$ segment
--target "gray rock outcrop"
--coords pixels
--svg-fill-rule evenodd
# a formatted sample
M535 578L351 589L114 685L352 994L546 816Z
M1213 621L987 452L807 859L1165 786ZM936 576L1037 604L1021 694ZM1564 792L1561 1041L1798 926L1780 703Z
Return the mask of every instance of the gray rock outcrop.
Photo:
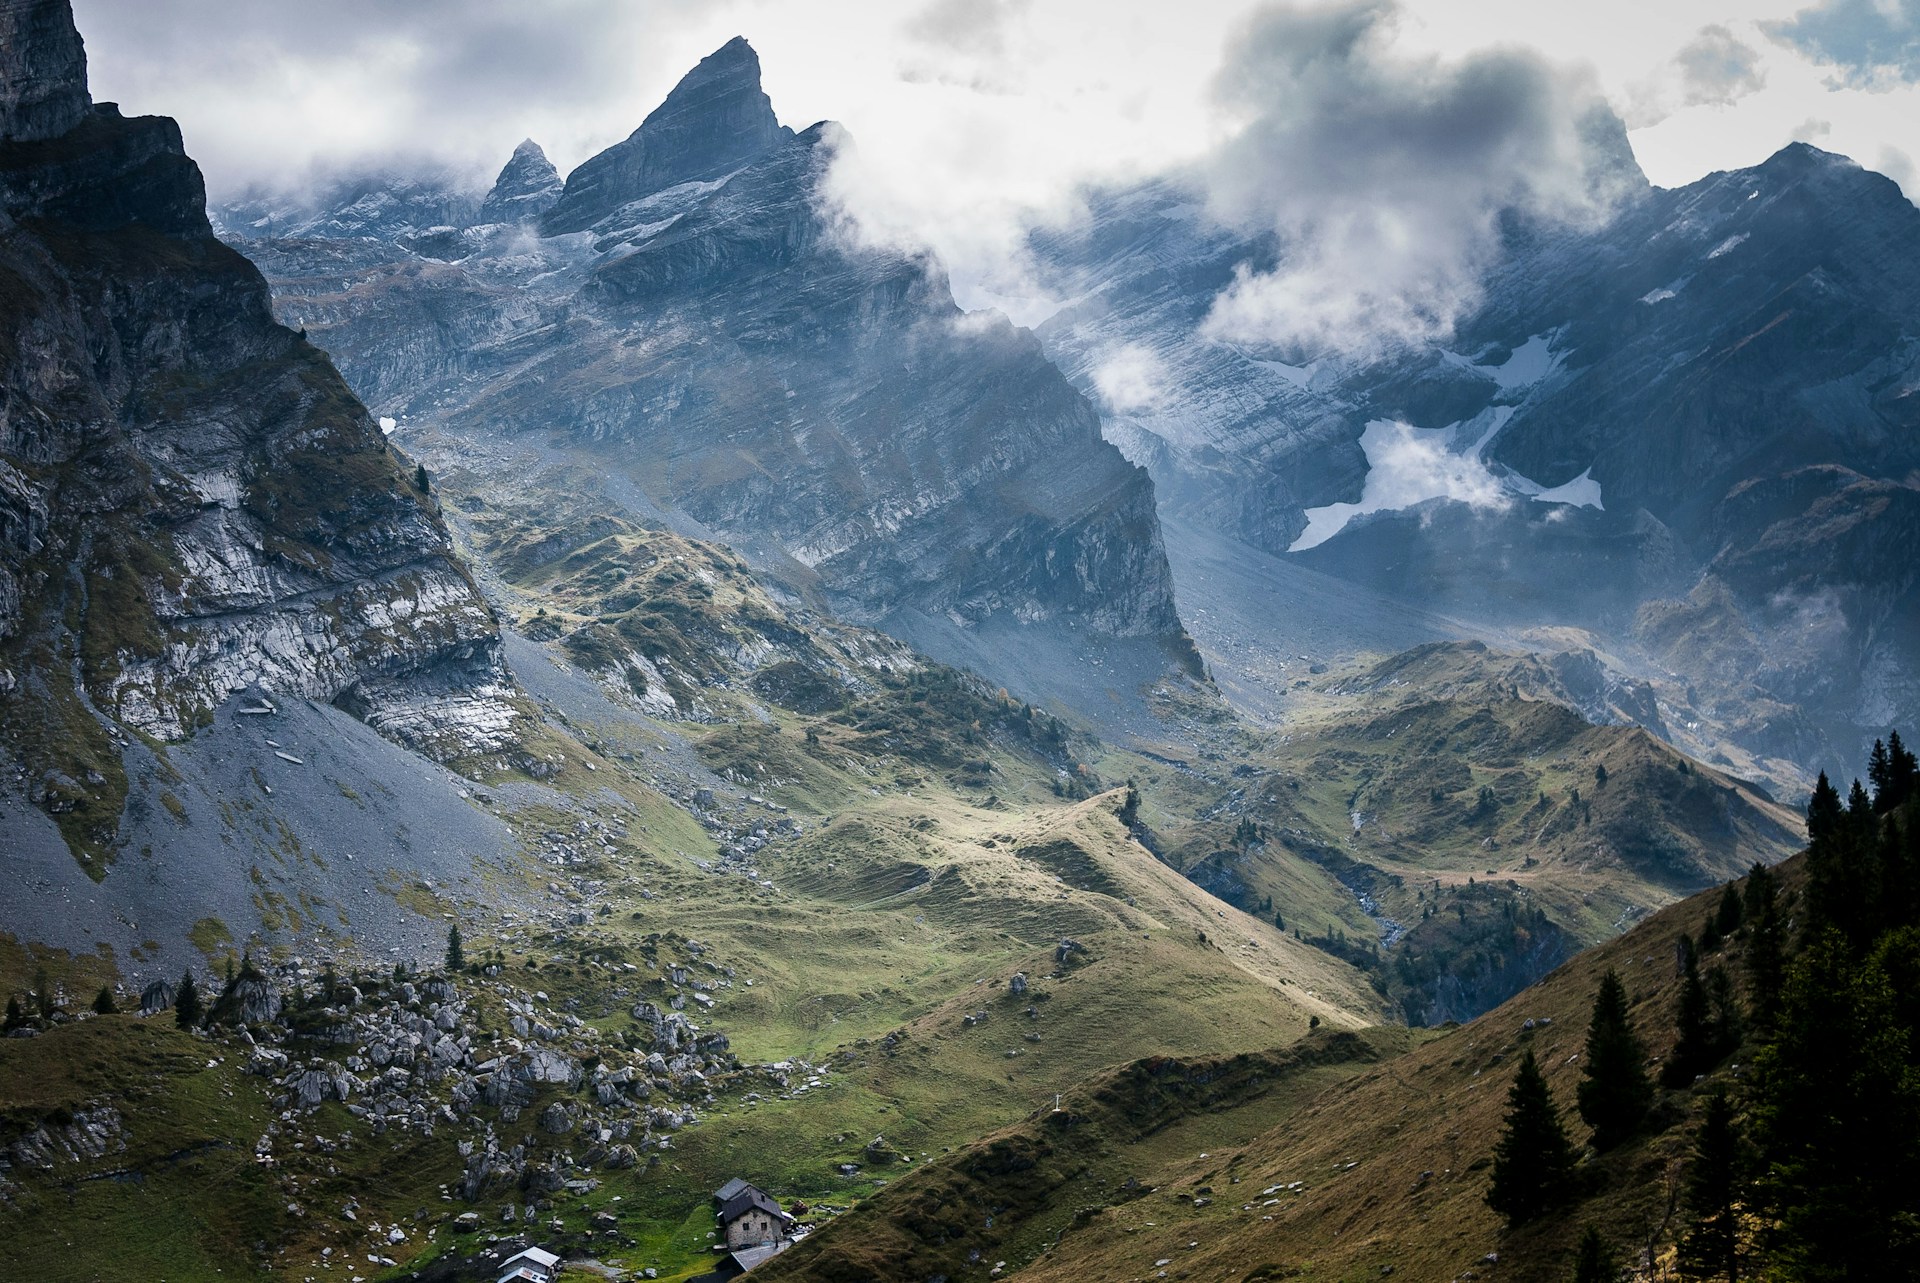
M56 138L76 127L90 112L84 47L65 0L0 0L0 141L27 142Z

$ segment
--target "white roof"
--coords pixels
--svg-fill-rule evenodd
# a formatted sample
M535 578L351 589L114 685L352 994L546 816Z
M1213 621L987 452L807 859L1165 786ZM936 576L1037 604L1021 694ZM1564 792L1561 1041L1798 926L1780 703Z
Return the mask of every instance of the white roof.
M537 1247L530 1247L507 1259L502 1268L509 1269L518 1262L525 1261L551 1270L558 1265L560 1258L557 1254Z

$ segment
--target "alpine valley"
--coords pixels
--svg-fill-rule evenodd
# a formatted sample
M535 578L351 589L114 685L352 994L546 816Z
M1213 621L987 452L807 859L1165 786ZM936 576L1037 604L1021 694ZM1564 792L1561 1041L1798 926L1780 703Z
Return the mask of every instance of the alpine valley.
M69 0L0 0L0 991L0 1262L56 1280L803 1279L853 1281L1462 1278L1583 1278L1915 1278L1920 771L1895 732L1920 709L1920 214L1890 179L1806 145L1672 191L1648 184L1611 118L1589 132L1616 196L1607 219L1575 227L1508 210L1474 307L1442 341L1310 351L1221 340L1203 322L1224 287L1294 250L1211 209L1197 170L1084 192L1082 217L1030 227L1025 250L1057 305L1035 328L960 306L937 254L862 240L830 178L855 143L837 123L782 124L743 37L703 58L629 136L562 175L530 139L485 184L455 166L378 165L209 195L175 122L95 101ZM1470 497L1396 478L1394 441L1412 441L1483 483ZM1117 401L1104 374L1121 355L1158 370L1154 396ZM1727 1134L1726 1190L1704 1183Z

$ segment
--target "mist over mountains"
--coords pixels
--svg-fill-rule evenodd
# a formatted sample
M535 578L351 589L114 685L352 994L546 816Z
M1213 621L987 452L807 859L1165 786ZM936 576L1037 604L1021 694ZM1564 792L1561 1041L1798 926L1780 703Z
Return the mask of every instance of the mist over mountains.
M841 124L783 120L746 36L718 44L615 141L565 171L529 136L479 182L438 147L208 196L178 124L95 101L68 0L0 0L0 865L14 890L0 902L0 1221L26 1260L57 1252L76 1278L138 1274L491 1278L522 1248L660 1277L903 1278L1164 1274L1239 1280L1404 1267L1410 1277L1558 1270L1580 1226L1500 1212L1492 1084L1546 1057L1514 1092L1571 1093L1584 1007L1617 984L1661 1085L1628 1129L1567 1150L1583 1175L1546 1189L1644 1272L1700 1247L1701 1220L1647 1219L1711 1097L1774 1150L1830 1159L1832 1136L1789 1135L1739 1065L1829 1045L1888 1075L1846 1084L1848 1120L1901 1109L1909 1011L1884 997L1910 968L1914 763L1897 734L1920 702L1912 538L1920 513L1920 214L1890 178L1806 143L1677 188L1649 183L1599 83L1522 49L1441 57L1409 50L1390 4L1266 9L1242 21L1212 91L1236 127L1202 155L1079 188L1068 208L1026 208L1007 260L1022 325L893 225ZM1847 1251L1778 1202L1732 1216L1735 1258ZM1009 49L1018 24L1003 13L954 48ZM1819 984L1851 1023L1813 1030ZM1396 1135L1433 1168L1398 1172ZM117 1229L75 1242L72 1215ZM1863 760L1870 788L1827 778Z

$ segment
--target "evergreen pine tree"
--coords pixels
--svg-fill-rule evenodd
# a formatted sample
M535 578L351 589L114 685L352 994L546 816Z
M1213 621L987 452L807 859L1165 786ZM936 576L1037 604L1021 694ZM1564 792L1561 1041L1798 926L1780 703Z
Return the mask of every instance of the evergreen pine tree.
M1722 936L1730 936L1740 929L1744 921L1744 907L1740 896L1730 883L1724 891L1718 906L1714 923Z
M1677 1040L1661 1072L1661 1080L1667 1087L1683 1087L1713 1061L1714 1035L1711 1016L1711 1001L1693 952L1689 949L1684 953L1682 987L1676 1019Z
M1743 898L1743 918L1748 921L1755 921L1773 910L1777 897L1777 884L1771 871L1764 865L1756 862L1748 873Z
M1742 1201L1738 1139L1734 1126L1732 1108L1724 1093L1715 1093L1707 1102L1687 1178L1686 1204L1693 1220L1681 1240L1680 1268L1684 1278L1725 1278L1730 1283L1739 1283L1739 1205Z
M1868 781L1872 788L1872 805L1875 812L1885 812L1894 805L1893 789L1887 747L1883 741L1875 738L1870 752L1867 771Z
M1844 814L1842 804L1837 791L1823 770L1819 775L1807 808L1806 821L1810 841L1816 845L1839 832Z
M10 996L7 1003L4 1022L4 1029L9 1031L23 1026L26 1022L26 1017L17 996Z
M1554 1106L1548 1086L1530 1048L1518 1067L1510 1092L1502 1135L1495 1147L1491 1186L1486 1197L1488 1205L1505 1217L1510 1227L1524 1223L1559 1203L1566 1194L1573 1166L1573 1152Z
M1705 977L1710 1004L1710 1063L1716 1063L1732 1053L1741 1041L1743 1026L1730 975L1725 967L1716 966Z
M415 488L423 495L430 493L431 488L429 475L423 463L416 463L415 480Z
M1893 795L1889 809L1902 805L1913 796L1916 783L1920 783L1920 760L1906 748L1896 730L1890 733L1888 744L1889 766L1889 780Z
M111 987L103 984L92 1002L92 1010L99 1015L113 1014L117 1009Z
M1618 1272L1612 1248L1596 1226L1588 1225L1583 1232L1577 1249L1573 1283L1616 1283Z
M1699 949L1702 954L1718 952L1722 944L1722 935L1719 928L1717 914L1709 915L1702 929L1699 941Z
M1745 962L1752 1001L1752 1021L1757 1031L1765 1037L1774 1028L1779 1010L1785 967L1782 937L1784 933L1777 910L1769 899L1763 913L1751 919Z
M1601 981L1589 1026L1583 1057L1582 1078L1578 1088L1578 1113L1593 1131L1593 1145L1603 1151L1614 1147L1633 1133L1653 1101L1653 1086L1645 1070L1646 1052L1631 1028L1626 990L1617 973L1610 968Z
M1856 831L1863 830L1871 820L1874 810L1872 799L1860 780L1856 777L1853 781L1847 801L1847 819L1852 822Z
M201 1001L191 971L184 972L176 993L174 1006L176 1025L182 1029L190 1029L196 1026L202 1014Z
M456 973L464 969L465 963L461 933L457 923L450 927L447 938L445 961L446 968L451 973Z
M1763 1163L1761 1187L1769 1260L1782 1278L1810 1280L1911 1279L1920 1256L1920 1217L1915 1216L1913 1191L1920 1188L1920 1077L1914 1073L1911 1049L1920 1043L1920 928L1906 926L1886 933L1864 958L1831 930L1812 938L1791 965L1774 1037L1758 1058L1755 1121Z

